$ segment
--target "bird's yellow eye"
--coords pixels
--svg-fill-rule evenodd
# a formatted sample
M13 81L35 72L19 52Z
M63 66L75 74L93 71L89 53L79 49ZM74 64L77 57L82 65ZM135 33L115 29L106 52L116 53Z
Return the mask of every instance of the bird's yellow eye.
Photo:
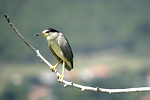
M49 33L49 31L46 31L46 33Z

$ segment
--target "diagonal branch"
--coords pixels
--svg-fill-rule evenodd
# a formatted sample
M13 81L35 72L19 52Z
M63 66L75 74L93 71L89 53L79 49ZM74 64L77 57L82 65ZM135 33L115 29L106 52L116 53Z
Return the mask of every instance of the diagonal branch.
M32 49L37 55L37 56L41 58L43 62L45 62L51 69L52 65L39 53L39 50L36 50L32 45L28 43L25 39L19 32L11 22L9 18L5 13L4 15L5 17L8 22L17 34L24 42L24 43ZM56 75L60 75L56 69L55 71Z
M82 93L84 91L93 91L97 92L110 93L123 93L138 92L150 92L150 87L140 87L134 88L118 89L108 89L96 87L85 86L71 82L70 82L63 80L64 87L70 86L73 87L81 89ZM37 50L25 40L25 39L19 32L11 22L9 18L5 13L4 15L5 17L8 22L15 31L20 38L24 41L26 45L30 47L37 55L37 56L41 58L43 62L45 62L51 69L52 65L40 54L39 50ZM57 76L60 75L58 71L56 70L55 69L55 73ZM58 80L59 82L61 81L59 80Z
M9 16L8 18L6 14L4 14L5 17L8 22L15 31L17 34L25 43L27 45L35 52L36 52L36 49L29 44L25 39L19 32L11 22L9 18Z

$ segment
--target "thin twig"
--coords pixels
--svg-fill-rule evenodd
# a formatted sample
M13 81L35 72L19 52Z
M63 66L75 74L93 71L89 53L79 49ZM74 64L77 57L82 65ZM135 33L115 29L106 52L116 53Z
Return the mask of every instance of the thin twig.
M108 89L96 87L85 86L71 82L70 82L63 80L64 87L70 86L73 87L81 89L82 93L84 91L93 91L97 92L110 93L123 93L138 92L150 92L150 87L141 87L133 88L119 89ZM45 62L51 69L52 65L39 53L39 50L37 50L26 41L25 39L18 31L11 22L9 18L9 16L8 18L6 14L4 15L6 19L11 26L23 41L24 41L26 45L30 47L37 55L37 56L41 58L43 62ZM56 70L55 69L55 73L57 76L60 75L58 71Z
M25 39L19 32L11 22L9 18L9 16L8 18L6 14L4 14L5 17L8 22L18 35L25 43L27 45L35 52L36 52L36 50L33 46L32 48L32 44L31 46Z

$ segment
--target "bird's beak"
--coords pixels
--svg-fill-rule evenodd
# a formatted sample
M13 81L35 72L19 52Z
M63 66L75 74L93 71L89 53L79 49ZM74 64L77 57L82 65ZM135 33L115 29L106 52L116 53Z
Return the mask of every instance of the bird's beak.
M33 36L40 36L44 33L38 33Z

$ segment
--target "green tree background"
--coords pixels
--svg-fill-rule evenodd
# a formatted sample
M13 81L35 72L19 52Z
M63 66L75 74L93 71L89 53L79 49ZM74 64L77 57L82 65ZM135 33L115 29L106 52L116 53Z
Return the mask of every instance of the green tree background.
M54 56L50 53L45 37L34 37L35 34L40 32L46 28L51 27L61 31L68 39L74 53L74 64L75 68L70 72L66 72L65 78L71 81L74 81L82 84L107 88L124 88L131 87L150 86L150 73L150 9L150 0L113 0L115 1L107 0L35 0L27 0L23 1L15 0L7 1L9 0L1 0L0 3L0 75L0 99L3 100L24 100L28 99L31 100L37 100L41 99L46 100L50 98L54 100L64 99L78 100L76 99L85 100L146 100L143 98L150 98L148 93L111 94L91 92L80 92L80 90L72 88L68 88L64 89L63 86L56 82L56 78L51 72L45 64L39 62L40 59L36 57L35 53L23 43L6 21L3 15L6 14L10 17L10 19L19 31L31 45L40 50L40 53L54 65L57 61ZM38 91L44 91L42 96L38 95ZM61 67L57 68L61 71Z

